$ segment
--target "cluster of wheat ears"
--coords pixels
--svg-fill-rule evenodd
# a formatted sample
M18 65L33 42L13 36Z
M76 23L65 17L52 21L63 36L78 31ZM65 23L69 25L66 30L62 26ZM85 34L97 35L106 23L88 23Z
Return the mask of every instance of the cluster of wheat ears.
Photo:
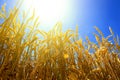
M43 31L39 29L38 28L39 23L38 22L38 18L36 18L33 12L33 15L29 17L27 16L28 14L24 12L21 16L18 8L14 8L14 10L7 12L6 13L5 6L4 4L0 12L0 21L2 22L0 25L0 80L120 80L120 59L119 54L120 51L119 38L115 36L111 28L110 29L111 35L107 37L104 37L103 33L96 27L95 28L98 32L98 34L94 34L97 43L91 42L87 36L86 38L86 42L83 42L82 39L79 39L78 32L78 27L76 27L76 31L70 30L68 30L64 32L62 30L62 25L60 22L55 25L53 29L47 32ZM109 41L112 40L113 44Z

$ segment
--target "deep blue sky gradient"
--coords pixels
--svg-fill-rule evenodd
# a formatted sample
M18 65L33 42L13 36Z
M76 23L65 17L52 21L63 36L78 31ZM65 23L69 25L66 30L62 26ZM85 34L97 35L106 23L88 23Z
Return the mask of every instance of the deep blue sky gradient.
M119 34L120 28L120 0L74 0L74 5L76 10L75 12L75 16L74 21L73 19L74 24L78 24L79 28L79 35L83 37L81 38L85 37L85 35L91 36L90 37L92 41L93 39L93 34L90 34L96 31L95 30L93 27L96 26L103 32L105 36L108 36L110 33L108 28L111 27L113 30L115 34L120 36L120 32ZM72 23L72 22L73 21L69 22Z
M120 0L69 0L72 1L71 7L72 5L71 11L68 17L67 21L63 21L63 25L64 29L66 29L70 28L75 29L76 23L79 27L79 36L84 39L86 35L90 37L90 39L94 41L93 34L91 33L96 32L94 28L92 27L96 26L103 32L105 36L108 36L110 34L109 29L110 26L113 30L115 34L120 36L120 31L119 33L120 29ZM14 5L13 1L16 1L14 0L0 0L0 7L5 1L7 4L7 9L14 6ZM64 26L68 26L66 27Z

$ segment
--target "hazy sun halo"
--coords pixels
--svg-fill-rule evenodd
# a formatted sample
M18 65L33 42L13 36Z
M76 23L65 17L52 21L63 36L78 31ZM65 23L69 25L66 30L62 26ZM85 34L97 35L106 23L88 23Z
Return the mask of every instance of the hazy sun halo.
M50 24L55 22L60 21L64 19L65 19L66 16L69 9L69 5L68 7L69 3L68 5L68 0L25 0L25 7L28 8L34 8L37 16L39 16L41 24L42 22L45 23Z

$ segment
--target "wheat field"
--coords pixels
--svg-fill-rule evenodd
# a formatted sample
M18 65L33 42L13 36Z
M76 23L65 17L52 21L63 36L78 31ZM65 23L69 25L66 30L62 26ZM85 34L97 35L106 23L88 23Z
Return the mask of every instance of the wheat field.
M97 43L89 41L89 37L86 37L86 41L83 41L83 40L79 38L78 31L78 26L76 26L76 30L68 30L64 32L62 30L62 23L58 22L53 28L47 32L42 30L38 29L39 24L38 19L38 17L36 17L34 11L32 16L26 16L29 14L26 12L21 12L18 10L20 9L15 7L13 11L6 12L4 4L0 12L0 20L3 21L0 25L0 80L120 80L120 47L119 38L118 36L116 37L113 32L111 28L109 28L109 29L111 33L108 37L104 37L104 35L96 26L95 29L99 32L94 34ZM19 17L20 13L23 17Z

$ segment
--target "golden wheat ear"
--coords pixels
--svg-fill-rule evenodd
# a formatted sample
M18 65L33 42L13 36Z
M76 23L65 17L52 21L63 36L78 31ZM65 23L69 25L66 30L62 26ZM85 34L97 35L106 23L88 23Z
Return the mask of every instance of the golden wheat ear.
M96 26L94 27L99 34L103 37L104 37L104 35L101 30L97 27Z
M109 27L109 30L112 35L114 35L114 32L113 32L111 27Z

